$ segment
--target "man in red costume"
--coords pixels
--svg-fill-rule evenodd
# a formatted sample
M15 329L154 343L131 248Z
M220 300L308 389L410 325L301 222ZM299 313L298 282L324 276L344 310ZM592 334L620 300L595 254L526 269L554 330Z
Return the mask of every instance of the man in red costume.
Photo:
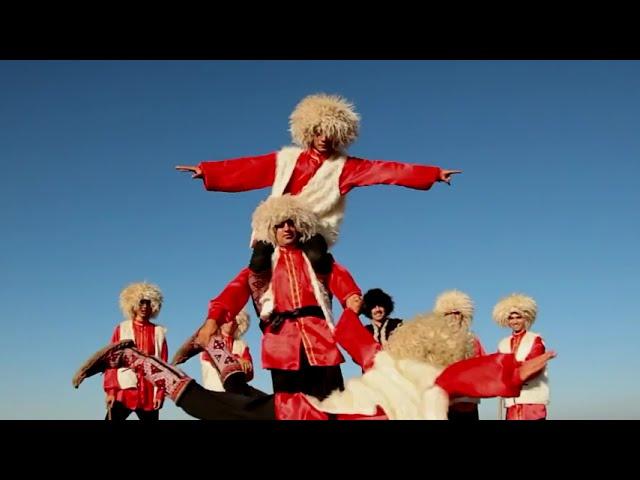
M168 354L165 328L149 321L158 315L161 309L163 300L162 292L157 286L143 282L130 284L120 293L120 307L127 320L120 323L115 329L111 339L111 343L118 343L123 340L133 340L137 349L146 354L158 356L166 362ZM120 368L106 370L104 378L104 387L108 412L105 419L124 420L133 412L142 420L159 420L159 411L163 404L165 393L164 389L155 387L151 382L145 380L141 370Z
M297 393L305 393L321 399L333 391L344 387L340 365L344 360L334 337L334 327L329 292L337 298L343 307L358 312L361 306L361 291L348 271L335 261L327 275L317 275L299 243L317 234L318 217L302 203L302 199L288 195L272 197L261 203L254 213L252 223L256 238L272 245L274 249L270 281L264 285L253 282L250 268L244 268L210 304L207 319L199 332L176 352L175 363L181 363L205 346L223 323L234 317L251 297L259 317L263 333L261 358L263 368L270 370L278 408L295 416Z
M176 166L178 170L192 172L194 178L202 178L206 189L211 191L236 192L272 187L270 197L286 194L300 196L320 218L318 233L301 244L315 270L322 275L330 271L332 258L326 251L336 240L344 213L346 194L355 187L383 184L396 185L427 191L437 180L450 183L452 175L462 172L458 170L444 170L438 167L389 161L369 160L348 156L346 152L347 147L357 138L359 129L359 117L350 103L341 97L333 95L315 94L306 97L296 106L290 117L290 131L295 145L266 155L239 158L230 160L203 162L196 166ZM255 231L250 245L255 249L249 267L256 274L269 272L272 246L264 242L256 241Z
M512 329L512 334L499 342L498 351L502 353L512 353L518 361L530 360L544 355L546 350L545 344L540 334L529 331L537 316L537 305L534 299L522 294L512 294L498 301L493 310L493 318L501 327L508 327ZM507 420L544 420L547 416L547 406L549 402L549 387L546 369L525 383L519 395L508 396L504 399Z

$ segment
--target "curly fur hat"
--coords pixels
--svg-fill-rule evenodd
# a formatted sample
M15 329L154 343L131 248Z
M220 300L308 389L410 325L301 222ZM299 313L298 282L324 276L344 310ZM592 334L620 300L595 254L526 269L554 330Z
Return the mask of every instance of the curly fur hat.
M275 226L287 220L293 221L300 236L300 241L306 241L317 233L318 218L316 214L306 207L303 201L292 195L288 194L276 197L270 197L261 203L256 209L253 214L252 221L252 227L255 233L255 240L268 242L276 246Z
M379 288L369 289L364 295L363 300L362 313L369 318L372 319L371 310L376 306L382 306L385 310L385 315L389 316L394 309L394 303L392 297Z
M320 93L308 96L299 102L290 116L290 130L293 142L302 148L306 148L311 145L315 134L322 133L333 140L335 149L339 151L345 150L358 137L360 116L355 112L353 104L342 97L337 95L329 95Z
M443 315L430 312L429 313L419 314L410 321L404 323L396 329L389 339L385 349L391 356L397 359L411 359L431 364L436 366L445 367L457 361L472 357L474 352L474 343L473 336L467 329L453 328Z
M516 312L522 315L525 321L526 330L534 323L537 315L537 305L534 299L526 295L515 293L501 299L495 306L493 310L493 317L495 322L499 325L505 327L509 326L508 318L511 313Z
M449 312L454 311L461 311L463 322L468 328L473 320L474 310L474 305L472 299L466 294L458 290L451 290L441 293L436 299L433 312L444 315Z
M122 312L127 319L133 319L134 315L134 308L139 306L140 301L148 299L151 303L151 318L157 317L162 307L163 300L163 296L161 291L157 285L144 282L130 284L121 291L119 301Z

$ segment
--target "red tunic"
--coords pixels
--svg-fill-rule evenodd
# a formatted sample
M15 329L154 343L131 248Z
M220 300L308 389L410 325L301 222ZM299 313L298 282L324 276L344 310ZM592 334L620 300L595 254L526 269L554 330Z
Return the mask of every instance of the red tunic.
M311 366L333 366L344 362L326 319L310 316L298 318L294 321L284 321L277 333L272 332L271 326L266 327L262 340L262 367L267 369L300 370L300 346L303 346ZM319 306L314 294L307 266L304 261L302 250L296 246L280 248L279 258L273 268L272 285L275 301L274 311L287 311L306 306ZM225 288L218 296L210 301L208 317L220 323L232 318L244 307L250 296L249 278L251 271L245 267ZM330 274L322 279L325 286L340 302L344 306L347 299L354 294L360 295L361 291L348 271L335 261Z
M142 409L140 410L150 411L154 409L154 384L144 379L143 371L140 369L136 372L138 383L136 388L121 389L117 377L117 369L106 369L104 377L104 389L106 393L114 395L115 399L131 410ZM134 340L137 348L147 354L159 356L162 360L166 362L168 358L168 351L166 339L163 341L162 350L159 354L155 350L155 329L156 325L150 322L144 323L134 322L133 323ZM114 330L111 340L112 344L120 341L120 324ZM164 400L165 390L158 388L155 397L155 399Z

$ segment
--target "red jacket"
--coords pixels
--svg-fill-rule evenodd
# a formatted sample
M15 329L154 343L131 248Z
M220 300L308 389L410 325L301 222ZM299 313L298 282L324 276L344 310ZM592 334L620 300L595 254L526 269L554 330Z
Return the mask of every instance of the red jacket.
M300 366L300 348L302 344L310 364L314 366L331 366L343 363L344 359L338 349L331 328L326 319L309 316L298 318L294 321L285 321L277 332L273 332L271 326L266 327L262 340L262 367L268 369L298 370ZM277 263L273 266L272 285L275 301L275 311L282 312L306 306L319 306L314 294L308 270L304 263L303 252L297 247L280 247L280 253ZM235 316L245 305L251 294L249 279L251 271L245 267L225 288L218 296L210 301L208 317L221 323ZM348 271L338 263L334 263L331 274L322 279L325 288L333 294L344 307L346 301L352 294L361 294L361 291Z

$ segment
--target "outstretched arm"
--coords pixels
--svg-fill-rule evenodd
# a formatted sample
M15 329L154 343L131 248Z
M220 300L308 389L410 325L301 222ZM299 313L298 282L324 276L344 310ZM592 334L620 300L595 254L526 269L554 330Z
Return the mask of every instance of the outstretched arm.
M458 170L444 170L438 167L416 164L388 161L370 160L353 157L349 157L345 165L340 178L340 192L343 196L352 189L358 187L383 184L403 186L409 188L423 190L428 190L436 182L441 181L450 184L452 176L462 172Z
M520 395L521 387L525 380L545 368L547 361L556 356L555 352L548 352L540 356L522 363L517 362L514 355L498 353L460 361L448 366L440 375L435 383L446 391L451 398L466 396L478 398L503 397L516 397Z
M272 185L275 177L276 163L276 152L265 155L217 161L202 162L196 166L188 166L180 165L175 167L179 171L184 171L192 173L192 178L202 178L206 189L210 191L233 192L238 192L264 188Z

